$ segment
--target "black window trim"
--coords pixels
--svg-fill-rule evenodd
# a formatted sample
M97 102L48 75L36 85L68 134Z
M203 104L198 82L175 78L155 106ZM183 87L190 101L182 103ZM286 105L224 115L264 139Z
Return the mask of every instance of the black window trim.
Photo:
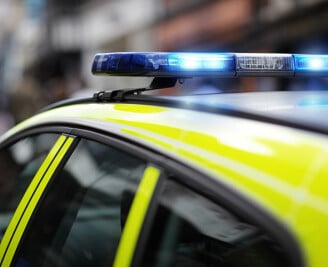
M159 185L173 174L176 181L194 190L198 191L206 192L205 196L226 208L235 214L258 226L270 235L287 253L289 262L291 267L303 267L307 266L304 254L296 238L289 229L272 214L261 206L248 197L222 182L218 179L191 166L172 157L165 155L161 152L129 139L121 137L116 134L111 134L107 131L92 128L92 126L84 127L73 123L74 119L71 125L66 123L65 126L56 124L44 126L40 125L16 134L11 137L0 145L0 149L7 144L29 135L48 132L53 133L61 133L75 136L79 138L85 138L109 145L119 149L137 157L145 160L150 164L157 166L163 171L156 189L144 222L144 225L140 233L141 238L138 242L136 248L135 255L141 255L145 245L143 238L147 236L147 233L150 229L150 224L155 213L158 202L156 191L160 190ZM133 260L131 266L136 266L141 257L136 256ZM67 157L72 153L74 149L72 149Z

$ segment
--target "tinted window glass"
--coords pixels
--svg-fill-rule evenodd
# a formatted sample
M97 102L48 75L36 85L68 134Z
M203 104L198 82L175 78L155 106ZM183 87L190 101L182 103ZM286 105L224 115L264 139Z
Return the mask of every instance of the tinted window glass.
M21 140L12 145L0 150L0 168L1 172L0 179L0 241L19 202L35 174L59 135L53 134L43 134L41 135L32 136Z
M167 182L160 196L160 202L149 237L144 256L142 266L156 266L160 267L171 266L211 267L216 266L235 267L239 266L246 267L271 267L286 266L284 257L278 245L270 240L271 239L255 226L249 223L239 219L227 210L201 195L174 182Z
M111 266L131 203L146 165L144 161L113 148L91 141L81 141L64 168L53 180L42 203L39 207L26 235L16 258L16 266Z

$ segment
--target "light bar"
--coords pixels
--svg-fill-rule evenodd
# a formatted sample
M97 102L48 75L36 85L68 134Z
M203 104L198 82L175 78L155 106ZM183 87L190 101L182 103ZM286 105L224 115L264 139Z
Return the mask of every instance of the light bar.
M132 52L130 53L109 53L97 54L94 59L92 67L93 74L102 75L125 76L141 76L164 77L182 77L205 76L219 76L224 77L247 76L284 76L286 77L312 75L328 75L328 55L277 54L245 53L180 53Z

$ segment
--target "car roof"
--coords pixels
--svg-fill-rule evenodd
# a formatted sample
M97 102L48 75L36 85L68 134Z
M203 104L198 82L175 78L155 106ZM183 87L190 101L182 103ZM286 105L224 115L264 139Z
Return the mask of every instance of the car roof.
M251 119L257 121L262 121L311 131L328 134L328 92L324 91L270 91L254 92L232 93L199 94L182 96L167 96L143 94L126 94L121 92L129 92L122 90L108 91L108 94L115 93L114 96L104 100L99 100L97 95L100 93L95 93L93 97L85 98L75 98L56 103L45 108L43 111L69 105L76 104L100 102L113 103L130 103L148 105L166 106L170 107L195 110L205 112L222 114ZM101 94L105 93L102 90Z
M209 107L221 108L225 110L237 111L255 115L254 119L256 119L256 115L260 117L267 117L269 121L270 119L279 120L283 122L297 125L302 127L320 131L328 132L328 92L322 91L278 91L272 92L251 92L243 93L221 94L195 95L179 97L164 97L167 99L174 99L186 103L190 106L194 104Z

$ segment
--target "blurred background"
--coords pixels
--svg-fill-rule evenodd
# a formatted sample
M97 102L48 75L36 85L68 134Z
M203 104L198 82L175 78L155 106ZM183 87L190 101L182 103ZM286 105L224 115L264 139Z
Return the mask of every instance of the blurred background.
M328 0L92 0L0 0L0 134L14 124L30 116L44 106L67 97L85 94L91 95L90 90L97 91L105 89L137 87L147 85L149 81L142 79L97 77L91 75L91 65L94 54L102 52L131 51L185 51L250 52L313 53L328 53ZM296 79L290 80L263 78L244 78L235 80L225 79L204 79L191 82L187 87L195 92L210 92L270 90L296 90L300 88L311 90L327 88L327 79ZM186 85L172 89L169 93L178 94L186 93Z

